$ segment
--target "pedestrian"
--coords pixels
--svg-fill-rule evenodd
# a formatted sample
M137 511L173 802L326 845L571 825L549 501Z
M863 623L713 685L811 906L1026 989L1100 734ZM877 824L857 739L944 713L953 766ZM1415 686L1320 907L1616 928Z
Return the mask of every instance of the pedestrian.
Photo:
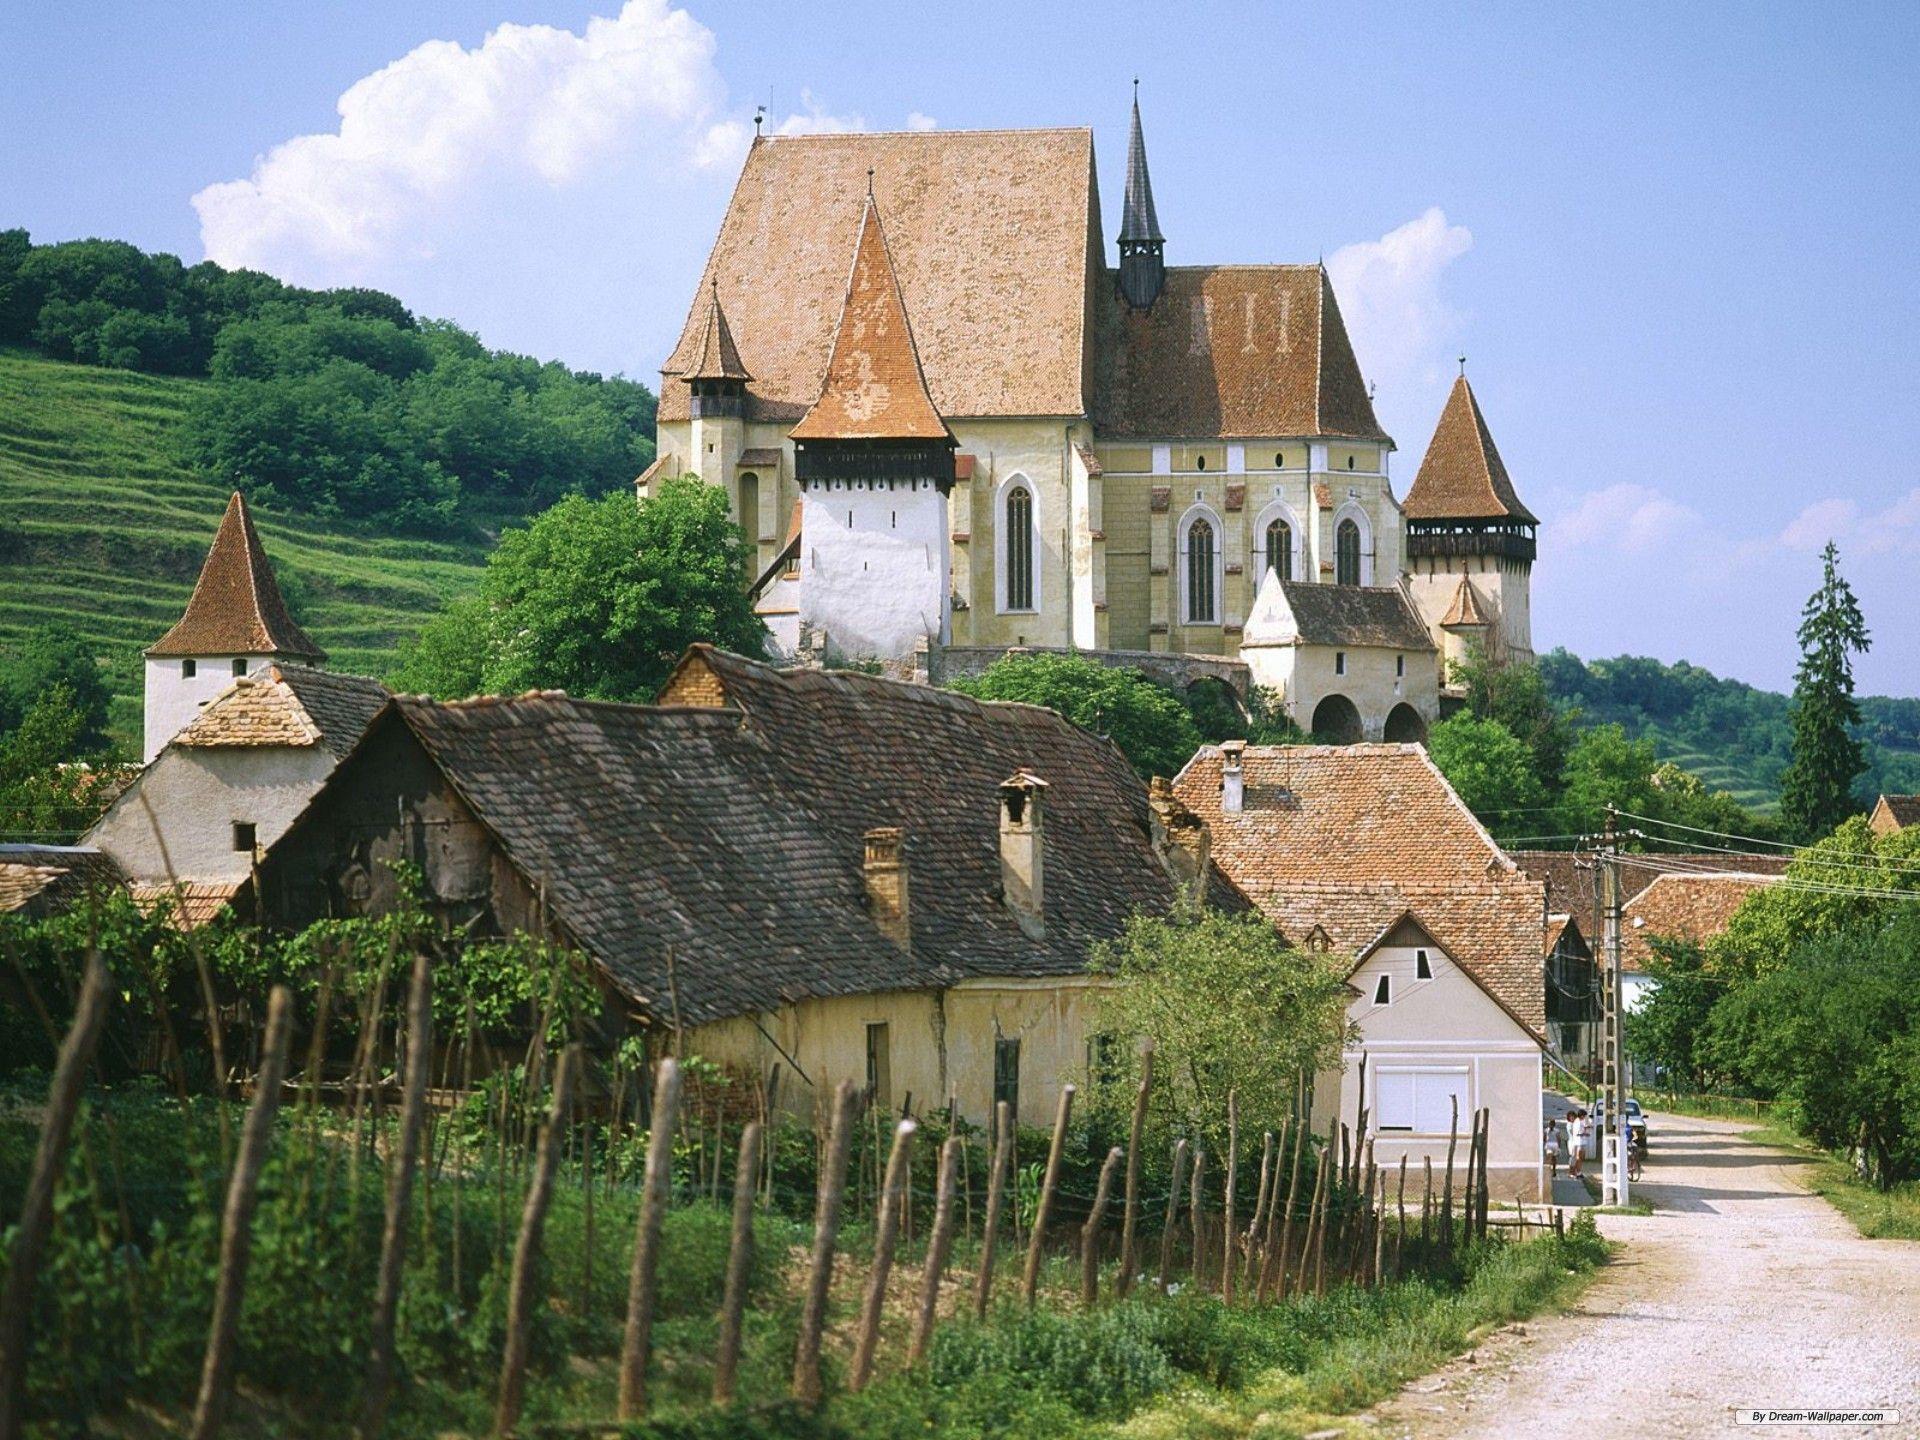
M1551 1176L1557 1177L1559 1153L1559 1125L1551 1116L1545 1119L1543 1135L1543 1151Z
M1569 1174L1575 1178L1582 1178L1584 1154L1588 1122L1585 1110L1576 1109L1569 1112L1567 1129L1570 1155Z

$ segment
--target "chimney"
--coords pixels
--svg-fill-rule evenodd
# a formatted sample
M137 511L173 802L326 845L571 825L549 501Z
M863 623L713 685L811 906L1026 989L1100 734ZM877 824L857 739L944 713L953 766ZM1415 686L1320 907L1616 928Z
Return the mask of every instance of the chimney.
M903 831L895 826L870 829L864 836L863 876L870 913L877 928L903 952L911 951L911 929L908 873L904 855Z
M1000 784L999 834L1003 901L1028 937L1037 940L1044 937L1044 862L1043 799L1048 783L1024 769Z
M1178 799L1166 777L1153 777L1149 787L1150 836L1154 852L1174 884L1181 900L1197 905L1205 903L1211 841L1209 826Z
M1220 746L1222 765L1221 809L1224 814L1241 814L1244 804L1244 775L1243 760L1246 744L1245 740L1226 740Z

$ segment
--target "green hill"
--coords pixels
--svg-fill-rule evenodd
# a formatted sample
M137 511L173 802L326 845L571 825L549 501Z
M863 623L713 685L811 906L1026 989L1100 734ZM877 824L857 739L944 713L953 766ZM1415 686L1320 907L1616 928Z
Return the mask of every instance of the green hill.
M190 474L175 459L175 435L190 395L209 382L60 362L21 348L0 347L0 643L51 618L67 621L92 643L116 690L111 729L122 746L137 752L140 729L141 653L180 616L228 497L228 490ZM390 538L315 521L312 517L255 507L256 520L294 615L328 652L332 668L381 675L393 662L396 646L447 598L476 587L488 544L483 536L461 543Z

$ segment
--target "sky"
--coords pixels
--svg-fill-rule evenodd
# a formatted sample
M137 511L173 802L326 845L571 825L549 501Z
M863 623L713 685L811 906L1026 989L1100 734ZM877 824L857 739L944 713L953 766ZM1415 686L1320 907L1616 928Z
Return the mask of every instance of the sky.
M1109 250L1118 225L1130 83L1136 76L1169 263L1327 261L1384 426L1396 437L1395 488L1405 495L1461 355L1519 493L1543 520L1534 589L1534 642L1583 655L1653 654L1780 690L1791 686L1799 608L1820 579L1820 547L1834 539L1874 637L1855 671L1863 692L1920 695L1920 274L1912 261L1920 228L1920 94L1905 66L1920 41L1920 7L1165 4L757 4L655 0L355 0L299 5L260 0L10 0L0 13L0 227L25 225L39 241L99 235L317 285L373 284L504 347L658 383L762 105L778 131L1092 125Z

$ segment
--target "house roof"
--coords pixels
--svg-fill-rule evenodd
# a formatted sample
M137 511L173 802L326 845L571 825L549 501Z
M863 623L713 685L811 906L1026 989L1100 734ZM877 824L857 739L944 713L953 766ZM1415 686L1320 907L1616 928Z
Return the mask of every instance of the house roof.
M1513 850L1510 856L1531 877L1547 884L1549 903L1553 910L1570 912L1583 921L1583 928L1597 946L1600 920L1599 872L1591 855L1569 851ZM1690 871L1710 870L1775 877L1785 872L1789 857L1670 852L1626 853L1619 869L1623 904L1644 890L1659 874L1678 866Z
M176 928L185 931L198 929L218 916L248 884L247 880L227 882L136 883L128 887L136 904L148 912L165 906Z
M352 749L390 696L385 687L375 679L278 664L250 677L242 677L205 708L171 743L187 748L305 747L324 744L338 761Z
M1377 421L1327 273L1316 264L1169 267L1159 300L1145 310L1128 306L1111 278L1098 295L1099 324L1092 420L1102 437L1346 437L1391 443Z
M1221 751L1203 746L1174 783L1177 796L1211 827L1213 860L1285 933L1299 941L1319 925L1337 949L1359 951L1409 908L1451 955L1535 1033L1544 1029L1543 930L1545 887L1519 873L1417 745L1361 744L1346 746L1246 747L1243 810L1231 815L1220 810Z
M663 706L614 705L547 693L448 704L402 697L394 710L524 877L541 888L553 917L633 1002L666 1016L670 955L683 1020L697 1024L809 997L950 984L965 978L1082 975L1093 943L1116 936L1135 911L1166 912L1177 894L1152 845L1146 791L1116 748L1040 707L975 701L949 692L856 674L780 670L697 646L666 686ZM1023 769L1045 779L1045 938L1031 941L1000 900L999 786ZM883 825L903 830L911 898L912 949L904 956L870 918L862 872L865 833ZM1245 910L1249 903L1214 869L1209 892L1216 903ZM352 783L350 763L329 784Z
M11 843L0 845L0 914L15 913L31 908L34 914L64 909L90 891L118 889L125 881L120 868L110 856L89 845L65 846Z
M1090 277L1099 274L1103 253L1091 131L1082 128L1011 131L945 131L765 137L750 148L677 345L664 364L659 409L663 422L688 418L690 391L679 379L695 365L707 296L716 283L727 298L727 315L754 378L747 386L749 419L796 422L820 395L862 218L850 200L871 187L887 219L889 249L935 407L943 417L1084 414Z
M1373 953L1386 945L1398 934L1410 931L1438 949L1450 959L1455 958L1453 950L1443 936L1437 934L1413 908L1405 908L1389 920L1372 939L1358 949L1348 975L1349 986L1353 976ZM1473 969L1462 964L1461 971L1504 1012L1544 1048L1548 1044L1540 1031L1515 1010L1506 998L1489 986L1485 979Z
M953 440L929 394L874 197L868 194L821 394L790 433L796 441L871 439Z
M1490 622L1478 593L1467 576L1462 575L1447 609L1439 623L1444 628L1486 627Z
M1303 644L1431 651L1435 645L1407 594L1399 586L1365 587L1280 580L1277 570L1266 572L1245 626L1245 642L1253 645L1298 642Z
M1879 797L1871 816L1872 825L1879 833L1887 833L1920 824L1920 795L1904 795L1883 793Z
M325 654L290 617L242 494L233 493L182 618L145 653L156 657L217 655L282 655L324 661Z
M741 359L722 306L716 284L710 294L689 368L682 378L707 380L728 379L746 381L752 378Z
M1520 500L1507 473L1470 385L1463 372L1456 380L1402 509L1409 520L1511 520L1537 525L1537 519Z
M1652 941L1657 938L1703 943L1724 931L1734 912L1748 897L1776 882L1778 875L1726 873L1712 875L1661 873L1623 906L1621 968L1630 972L1642 972L1653 952Z

